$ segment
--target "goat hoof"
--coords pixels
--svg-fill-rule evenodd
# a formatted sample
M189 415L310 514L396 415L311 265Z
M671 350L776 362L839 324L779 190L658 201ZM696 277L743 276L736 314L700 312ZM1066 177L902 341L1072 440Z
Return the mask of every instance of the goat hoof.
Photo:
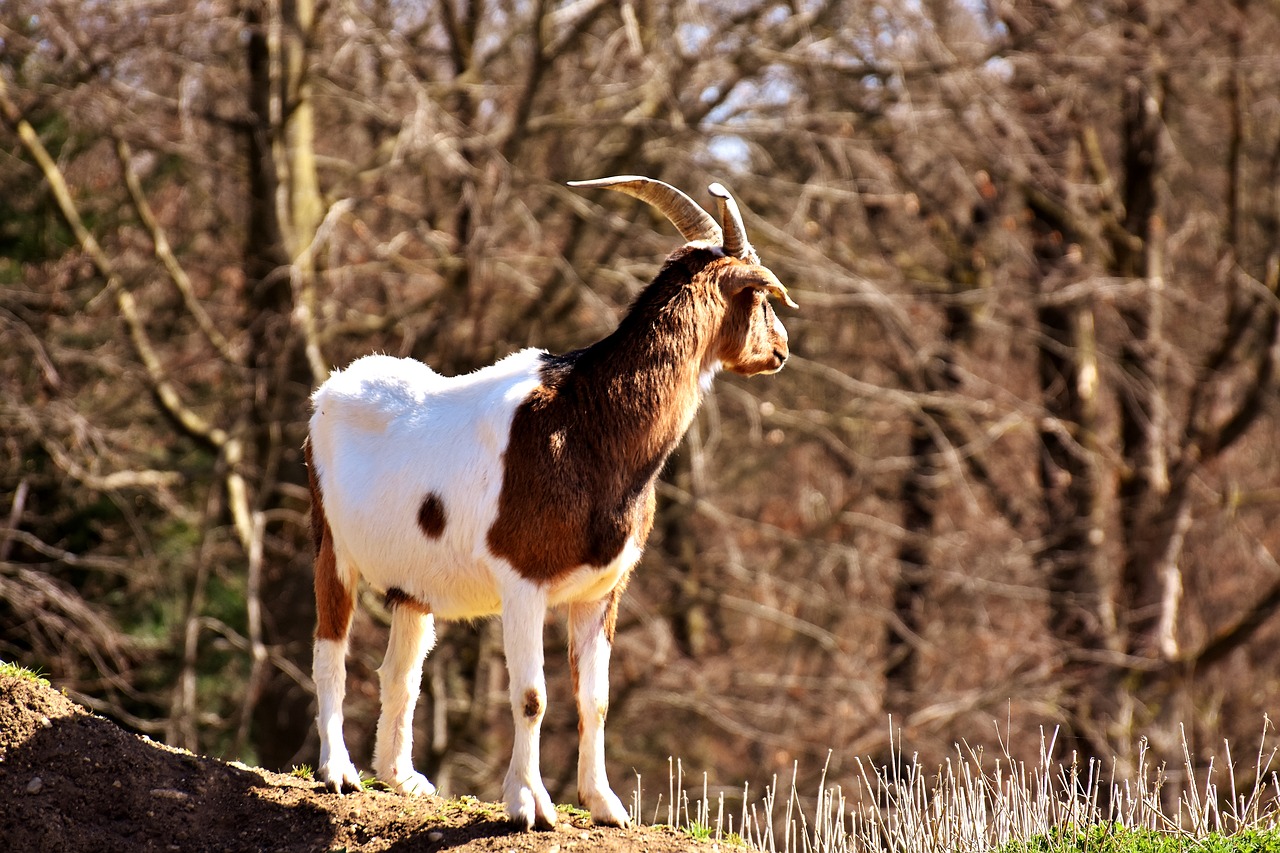
M363 789L363 785L359 773L353 764L348 762L332 762L319 768L316 774L317 778L325 784L326 788L335 793L342 794L348 791L359 791Z
M433 795L436 791L435 786L421 773L413 772L400 779L389 782L390 786L399 793L410 796Z
M507 795L506 805L510 818L516 825L525 830L548 830L555 827L557 820L557 814L553 803L545 788L535 789L529 786L520 786L517 790Z
M590 811L593 822L597 825L623 828L629 826L630 822L629 814L618 797L608 788L583 798L582 806Z

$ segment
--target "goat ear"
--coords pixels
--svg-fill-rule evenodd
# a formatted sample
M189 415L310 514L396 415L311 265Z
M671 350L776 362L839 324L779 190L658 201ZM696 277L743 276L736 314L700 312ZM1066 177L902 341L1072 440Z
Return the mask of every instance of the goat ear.
M721 284L726 297L731 298L748 288L760 290L771 296L779 299L792 308L800 307L791 299L786 289L771 271L761 266L741 264L735 264L725 271Z

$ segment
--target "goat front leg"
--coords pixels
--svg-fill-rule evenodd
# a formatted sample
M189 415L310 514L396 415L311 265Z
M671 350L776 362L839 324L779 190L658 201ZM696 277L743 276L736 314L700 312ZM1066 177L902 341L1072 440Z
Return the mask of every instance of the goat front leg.
M504 648L509 676L509 686L514 722L514 738L511 762L504 784L504 798L510 818L525 829L554 827L556 820L555 807L541 779L539 745L540 727L546 708L543 642L543 631L547 604L545 592L533 583L519 582L504 594L502 618Z
M434 645L436 636L433 615L414 602L402 602L395 605L392 613L390 635L386 654L379 672L381 697L381 712L378 724L373 763L376 776L398 792L411 795L435 793L435 787L425 776L414 770L412 759L413 715L420 692L424 659Z
M606 627L610 613L616 605L616 596L611 595L597 602L572 604L569 609L569 655L579 718L578 796L581 805L590 811L593 821L599 825L625 826L629 824L628 812L610 787L607 777L604 755L604 725L608 710L609 695L608 674L612 640Z

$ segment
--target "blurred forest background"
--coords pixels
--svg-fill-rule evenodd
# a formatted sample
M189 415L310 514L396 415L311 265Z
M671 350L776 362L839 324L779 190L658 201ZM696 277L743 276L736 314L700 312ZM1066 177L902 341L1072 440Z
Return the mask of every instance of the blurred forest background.
M828 783L852 780L857 756L887 758L889 718L927 767L961 742L994 744L997 729L1034 756L1041 726L1058 727L1060 746L1132 768L1145 737L1157 756L1180 763L1180 725L1195 753L1253 750L1280 697L1280 408L1280 12L1263 0L836 0L700 3L651 0L202 0L5 0L0 26L0 657L40 668L77 699L142 733L191 750L284 768L317 759L309 653L314 622L302 445L310 392L331 369L371 350L421 358L445 373L465 372L528 344L563 352L606 334L679 237L640 202L562 182L627 172L663 178L705 202L707 183L722 179L740 199L753 242L802 307L786 314L795 359L774 378L721 377L662 483L657 529L623 604L613 668L609 766L623 799L639 770L651 792L664 786L668 755L730 789L798 771L807 792L831 755ZM497 796L511 736L498 622L449 625L428 664L418 725L418 765L448 792ZM574 801L576 727L560 618L547 628L550 710L544 726L543 767L553 797ZM368 768L387 615L369 594L357 622L348 701L349 739L358 765Z

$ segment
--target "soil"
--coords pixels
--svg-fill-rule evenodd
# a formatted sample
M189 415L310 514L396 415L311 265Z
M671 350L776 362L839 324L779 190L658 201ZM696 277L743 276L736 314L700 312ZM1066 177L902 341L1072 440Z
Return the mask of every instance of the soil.
M373 790L343 795L331 794L314 781L175 750L129 732L79 706L55 690L27 679L0 674L0 850L68 853L122 851L408 851L537 851L541 853L714 851L715 844L694 842L689 836L666 827L598 828L576 809L562 812L556 829L526 833L512 827L502 806L469 798L409 797Z

